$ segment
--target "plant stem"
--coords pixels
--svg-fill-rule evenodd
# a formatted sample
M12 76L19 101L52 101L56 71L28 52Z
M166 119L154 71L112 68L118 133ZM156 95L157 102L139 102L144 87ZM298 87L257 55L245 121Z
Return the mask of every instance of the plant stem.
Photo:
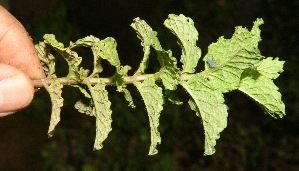
M60 77L62 78L57 78L61 84L66 85L73 85L80 84L89 83L92 85L94 85L100 82L104 82L107 85L115 85L116 83L114 79L110 78L90 78L88 77L84 79L81 83L73 80L71 80L65 77ZM126 84L131 84L135 82L141 82L150 77L154 77L154 74L146 74L142 75L137 75L124 77L124 82L125 80ZM43 79L37 80L32 80L34 87L37 88L45 87L46 85L50 85L53 79L51 78L47 78ZM183 81L189 80L193 75L193 74L183 74L180 76L180 80ZM160 78L156 78L156 80L160 80Z

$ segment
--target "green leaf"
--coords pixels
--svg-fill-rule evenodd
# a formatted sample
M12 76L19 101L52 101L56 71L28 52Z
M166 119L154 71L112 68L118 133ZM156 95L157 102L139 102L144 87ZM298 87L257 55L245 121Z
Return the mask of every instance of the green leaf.
M188 100L188 104L189 104L191 110L195 111L197 116L200 117L199 109L198 109L196 104L194 100L192 98Z
M75 105L75 107L79 112L84 113L91 116L95 116L96 118L96 135L94 147L94 150L98 150L102 148L103 146L103 142L108 136L108 135L112 129L111 126L112 119L111 118L112 111L110 110L111 103L108 98L108 93L105 89L105 84L99 83L98 84L94 86L88 85L89 89L91 93L92 99L87 98L79 100Z
M99 83L94 86L92 86L88 85L91 93L94 105L95 110L96 122L96 136L95 140L94 149L97 150L101 149L103 146L102 144L104 140L108 137L108 135L112 129L111 126L112 120L111 116L112 112L110 108L111 104L111 103L108 98L108 93L106 89L105 91L105 86L107 86L103 83Z
M212 85L215 89L219 89L223 92L233 91L231 90L237 89L240 82L241 75L244 70L253 66L257 63L264 58L260 53L258 46L258 42L261 40L260 35L260 31L258 27L263 24L263 20L259 19L255 23L250 33L246 28L237 27L231 39L225 39L221 36L216 43L213 43L209 46L207 55L204 58L205 61L212 60L218 64L214 67L211 67L209 62L206 62L205 71L201 74L210 80Z
M149 58L150 50L150 46L154 44L155 44L155 46L161 47L157 37L156 38L157 33L154 31L152 29L144 20L142 20L138 17L134 19L132 24L131 25L132 28L136 31L137 35L137 37L141 40L141 44L143 47L144 55L142 61L139 66L138 70L136 71L136 75L144 74L146 69L147 69Z
M39 44L36 44L35 47L36 50L39 58L41 62L43 69L46 75L47 76L51 76L55 74L55 57L51 54L49 53L49 49L47 48L45 43L43 42L39 42Z
M48 45L54 48L57 52L61 54L67 62L69 67L69 71L67 77L67 78L72 79L79 82L83 80L83 75L82 71L84 70L79 71L79 66L82 60L82 58L78 56L78 54L74 51L71 50L71 48L65 48L63 44L59 42L55 39L55 35L50 34L46 34L45 36L44 34L44 42Z
M130 93L127 89L122 87L120 90L118 87L118 91L121 92L125 93L124 94L124 96L127 102L129 102L129 106L133 108L137 107L134 105L133 99Z
M83 85L80 84L76 85L71 85L74 87L78 88L83 95L87 98L91 98L91 97L90 93L86 90L86 85Z
M88 83L87 85L90 91L92 99L85 98L85 99L79 101L75 104L75 108L78 109L79 112L84 113L91 116L95 116L96 118L96 135L94 147L94 150L98 150L102 148L103 146L103 142L108 136L108 135L112 129L111 126L112 120L111 116L112 112L110 108L111 104L111 103L108 98L108 93L106 89L105 91L105 86L107 86L103 83L99 83L94 86L89 85Z
M120 62L116 48L117 48L117 44L114 38L109 37L105 39L100 41L95 44L96 55L98 59L100 58L105 59L113 66L115 66L118 70L120 66Z
M149 155L153 155L157 153L158 151L156 148L157 144L161 144L161 139L159 131L158 132L159 120L160 114L163 109L163 98L162 89L155 84L155 82L154 78L148 78L150 79L146 79L143 83L139 82L134 83L141 95L144 101L148 114L150 123L151 135L151 144L149 152Z
M165 94L170 102L177 105L182 105L183 103L184 102L180 101L177 95L176 91L172 90L165 90Z
M279 76L282 71L283 73L283 64L286 62L282 61L279 61L278 58L273 59L272 57L268 57L255 65L257 71L262 75L269 79L275 79Z
M199 59L201 56L201 50L196 45L196 43L198 39L198 33L195 27L192 19L184 16L185 15L179 15L179 16L172 14L171 13L166 21L165 19L164 25L179 39L179 43L182 49L181 61L183 64L183 68L182 73L194 73Z
M248 69L249 70L244 71L242 77L245 77L241 80L240 87L237 89L246 94L250 97L256 102L264 109L265 113L266 113L275 118L277 118L277 116L281 118L285 115L285 106L281 99L281 95L277 87L272 80L263 75L262 75L256 71ZM268 76L275 76L272 71ZM268 73L270 72L266 72L264 73ZM275 70L270 70L273 71Z
M90 47L93 53L94 61L94 65L92 75L91 73L90 77L95 77L99 76L97 74L101 73L103 70L101 63L101 59L99 55L98 54L99 48L97 43L100 42L100 39L91 35L86 37L79 39L75 42L71 42L69 48L72 49L79 46Z
M69 48L72 49L76 47L84 46L85 47L93 47L96 43L100 41L100 39L91 35L89 36L87 36L81 39L79 39L75 42L70 42L70 44Z
M142 41L142 45L145 49L148 47L152 47L156 52L161 68L159 72L155 74L155 77L161 78L163 84L167 92L171 92L168 90L176 90L180 80L180 71L178 67L177 66L177 62L176 58L172 56L172 51L169 50L167 51L163 49L157 37L157 33L154 31L152 29L145 21L140 19L141 18L136 18L132 24L131 25L137 33L138 34L138 38ZM181 103L175 95L174 93L167 93L166 95L170 101L176 104L181 104ZM141 72L143 73L147 65L147 59L142 62L141 61L140 68Z
M128 72L131 68L130 66L126 66L122 67L122 65L118 71L117 69L117 73L111 78L116 81L117 91L120 92L124 93L124 96L127 101L128 103L129 101L129 106L133 108L135 108L135 105L134 105L132 97L130 93L127 89L127 85L124 79L125 75L126 77Z
M210 88L212 87L206 79L198 74L195 74L191 79L186 82L182 82L181 84L186 90L192 98L189 102L191 109L196 111L196 115L201 117L203 124L204 128L205 140L205 155L212 155L215 151L214 146L216 145L216 141L220 136L219 134L226 128L227 124L227 118L228 114L227 112L227 108L224 102L223 94L218 90Z
M169 63L172 63L170 64L165 64L165 62L163 62L164 63L160 65L162 66L159 72L155 74L156 77L160 77L165 88L165 89L170 90L176 90L180 80L180 72L176 65L176 60ZM165 55L165 53L160 52L162 51L157 51L157 52L159 59L161 59L160 61L166 61L166 60L170 61L172 57L171 58L171 53L168 59L164 57Z
M91 116L96 116L96 112L94 106L93 100L89 98L85 97L86 98L83 98L76 102L74 107L81 113Z
M54 130L57 124L59 123L60 119L61 108L63 105L63 99L61 95L63 86L56 77L54 74L51 78L52 78L51 84L49 85L45 85L45 89L47 90L50 96L52 104L52 110L50 124L48 132L49 137L52 137L53 133Z
M65 84L65 79L58 79L55 73L55 59L49 50L54 49L64 57L69 66L68 78L76 81L79 85L71 85L77 88L83 93L84 97L74 105L79 112L96 117L96 135L94 149L101 149L104 141L110 133L112 120L111 116L112 112L110 108L111 104L108 98L108 93L104 86L113 84L117 85L117 91L123 93L130 106L134 107L132 97L126 86L130 82L136 86L144 101L149 118L151 134L151 143L149 155L157 154L157 145L161 143L161 138L158 130L160 113L163 109L163 98L162 89L154 81L161 80L165 88L165 95L172 103L181 104L176 93L177 85L181 84L191 97L188 102L190 106L202 120L205 137L205 155L212 155L215 151L216 140L219 139L221 133L227 125L227 108L224 102L223 93L237 89L249 96L264 109L266 113L275 118L285 116L285 106L281 100L281 95L273 81L283 70L284 61L280 61L271 57L266 58L259 53L258 44L261 40L259 27L263 22L262 18L255 21L251 31L241 27L237 27L231 39L219 38L217 42L210 45L207 54L204 58L205 64L205 70L199 74L194 74L198 61L201 56L201 51L196 45L198 33L191 18L180 15L170 14L164 24L178 39L182 50L181 61L183 65L181 72L177 65L177 59L172 56L172 51L163 49L157 37L157 33L144 21L139 18L134 19L132 26L141 42L144 51L144 55L140 65L134 76L128 77L129 66L121 66L117 51L117 44L114 38L108 38L101 40L93 36L88 36L75 42L71 42L69 47L64 47L64 45L56 40L54 35L45 34L44 41L35 46L37 52L47 76L46 83L50 80L52 84L45 83L46 88L50 95L52 103L52 114L48 133L51 138L53 131L60 120L60 113L63 102L61 81ZM81 46L91 48L94 56L94 68L92 74L88 75L89 71L79 67L82 59L74 50ZM156 52L161 68L158 73L142 75L146 70L152 48ZM101 59L107 60L111 65L116 67L116 73L111 78L98 78L103 69L101 65ZM90 85L95 81L100 81L94 86Z
M134 19L132 24L131 25L132 28L136 31L137 35L137 36L141 41L141 45L144 47L149 46L153 46L158 49L162 49L162 48L159 41L157 37L157 32L152 29L146 22L138 17Z

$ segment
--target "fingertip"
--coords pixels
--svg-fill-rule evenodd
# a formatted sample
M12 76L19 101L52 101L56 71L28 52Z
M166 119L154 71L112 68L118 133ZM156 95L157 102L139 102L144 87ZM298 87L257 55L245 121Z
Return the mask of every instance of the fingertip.
M32 79L40 79L45 77L43 69L35 49L31 38L26 30L20 22L12 15L2 7L0 5L0 52L1 50L0 59L0 63L11 65L17 68L26 74Z
M15 112L28 106L32 100L34 95L34 87L31 80L23 73L17 69L13 67L8 65L0 64L0 116L4 116Z

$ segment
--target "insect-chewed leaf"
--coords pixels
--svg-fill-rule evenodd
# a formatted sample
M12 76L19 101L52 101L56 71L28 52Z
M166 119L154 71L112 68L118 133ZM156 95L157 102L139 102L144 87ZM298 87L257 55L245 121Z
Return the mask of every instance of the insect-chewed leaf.
M213 43L209 46L207 55L203 58L209 63L206 63L206 70L207 76L211 81L211 83L215 89L219 89L223 92L227 92L233 90L237 88L240 82L241 75L244 70L253 66L257 63L264 58L260 53L258 46L258 42L261 40L259 26L264 23L262 19L258 19L255 23L250 33L246 28L238 27L237 26L234 34L231 39L225 39L221 36L216 43ZM209 59L213 59L217 65L217 66L211 68L210 66Z
M77 81L81 81L83 79L83 75L82 74L79 70L79 66L82 60L82 58L78 56L78 54L74 51L71 50L71 48L65 48L63 44L59 42L55 39L55 35L50 34L46 34L45 36L44 34L44 42L48 45L54 48L57 52L61 54L67 62L69 66L69 72L67 76L67 78L72 79Z
M117 89L119 92L123 92L124 94L125 99L129 102L129 106L133 107L134 108L135 107L130 92L126 89L126 85L124 79L131 67L126 65L127 66L121 66L121 65L117 51L117 44L114 38L107 38L95 44L94 49L93 47L95 54L95 61L99 61L102 58L107 60L111 65L116 67L116 72L112 78L116 83Z
M160 113L163 109L163 100L162 88L157 85L155 81L161 79L165 89L165 93L169 100L176 104L181 104L175 92L179 83L190 95L189 105L202 120L205 137L205 155L212 155L215 151L216 140L220 138L220 134L227 125L227 108L224 102L223 93L236 89L248 95L264 109L266 113L275 118L285 116L285 106L281 100L281 95L273 81L283 70L284 61L280 61L271 57L266 58L259 53L258 44L261 39L259 26L264 23L262 19L255 21L251 31L241 27L237 27L231 39L219 38L217 42L210 45L207 54L204 58L205 64L205 70L200 73L194 74L198 61L201 56L201 50L196 45L198 38L198 33L194 25L193 20L183 15L170 14L163 24L178 38L182 50L181 61L183 65L181 72L177 65L177 59L172 56L172 51L163 49L157 37L157 33L144 21L139 18L135 18L131 26L137 33L144 51L144 56L140 65L134 76L128 77L129 66L121 66L117 51L117 44L114 38L108 38L101 40L93 36L88 36L75 42L71 42L69 47L64 47L64 45L56 40L54 35L46 34L43 41L35 46L47 76L47 83L50 79L50 84L45 83L45 88L49 92L52 103L52 112L50 125L48 133L51 138L54 129L60 120L60 112L63 104L62 91L63 86L60 82L73 84L73 81L65 82L64 78L58 79L55 73L55 59L49 50L54 49L64 57L69 66L69 72L66 78L74 80L79 85L72 85L80 90L86 96L76 103L75 107L79 112L96 117L96 136L94 146L94 150L102 149L104 140L108 137L111 130L112 119L111 103L108 98L108 93L105 88L106 84L113 84L117 86L117 91L123 92L130 106L135 107L130 93L125 86L129 83L133 83L140 93L145 105L148 115L150 124L151 140L149 155L154 155L159 151L155 148L162 142L158 129ZM92 74L88 75L89 71L79 67L82 59L73 49L81 46L91 48L94 56L94 69ZM154 74L143 75L147 68L151 47L155 50L161 67L160 71ZM107 60L111 65L116 67L116 72L111 78L99 78L99 73L102 72L101 59ZM40 81L36 85L40 86Z
M63 99L61 95L63 86L56 77L54 74L51 78L52 78L52 81L50 85L45 85L45 87L49 94L51 99L52 105L52 110L50 124L48 132L49 137L51 137L56 126L60 120L60 116L61 108L63 105Z
M138 38L142 40L142 46L147 47L151 47L156 51L159 62L161 66L161 68L159 72L155 74L155 76L161 78L163 84L167 92L171 92L167 90L176 90L179 83L180 77L179 73L180 75L179 69L177 66L177 62L176 58L172 56L172 51L170 50L167 51L163 49L157 37L157 33L154 31L152 29L145 21L140 19L141 18L135 18L134 21L131 25L137 33L138 34ZM166 94L169 100L177 104L181 104L178 99L175 95L174 92ZM142 62L140 66L140 68L142 68L147 65Z
M114 38L109 37L96 43L94 48L95 48L97 58L100 59L98 58L106 59L111 65L116 67L118 70L120 66L120 62L116 48L117 46L117 44Z
M286 62L282 61L279 61L278 58L273 59L272 57L268 57L255 65L257 71L262 75L269 79L275 79L279 76L282 71L283 73L283 64Z
M55 57L51 54L50 54L48 49L47 48L45 43L43 42L39 42L39 44L36 44L35 47L36 50L39 58L41 62L43 69L46 75L46 76L50 76L54 74L55 74Z
M200 48L196 46L196 43L198 39L198 33L195 27L192 19L184 16L185 15L179 15L179 16L172 14L171 13L165 21L164 24L179 40L182 51L181 61L183 64L183 68L182 73L194 73L199 59L201 56L201 52Z
M163 98L162 89L155 84L155 82L154 78L150 78L141 83L139 82L134 83L141 95L144 101L148 114L150 123L151 135L151 144L149 152L149 155L153 155L157 153L158 151L156 148L157 144L161 144L161 139L159 131L158 132L159 120L160 114L163 109Z
M285 106L281 99L281 95L277 87L272 80L261 74L253 70L247 70L242 74L243 80L242 78L239 88L237 89L246 94L250 97L256 102L264 109L265 113L266 113L275 118L277 117L277 116L281 118L285 115ZM275 76L272 71L268 76ZM281 67L276 67L279 68Z
M98 51L97 43L101 40L100 39L91 35L89 36L87 36L81 39L78 39L75 43L71 42L69 48L72 49L79 46L90 47L93 53L94 61L94 66L92 74L91 73L90 77L97 77L97 74L102 72L103 70L101 63L101 58L97 55Z
M93 47L95 44L96 43L100 41L100 39L91 35L89 36L87 36L81 39L79 39L75 42L71 42L69 48L72 48L70 49L80 46L89 47Z
M157 34L156 32L152 30L152 29L145 21L140 19L141 18L136 18L132 21L134 21L131 25L131 26L136 32L138 37L141 41L141 45L143 46L144 55L142 60L137 71L136 71L135 75L143 74L147 68L149 60L150 50L150 46L154 46L153 45L160 49L161 49L161 46L159 40L158 42Z
M144 47L149 46L147 47L151 47L157 52L159 61L161 66L171 66L176 68L176 64L177 64L176 58L172 57L172 53L170 50L166 51L163 49L157 37L157 32L153 31L151 27L143 20L139 19L141 18L136 18L132 24L131 25L132 28L137 32L138 36L138 37L142 42L142 46Z
M226 105L224 103L224 99L223 95L221 91L212 89L211 86L207 80L198 74L195 74L191 79L186 82L182 82L181 84L191 96L192 100L189 103L191 108L197 112L197 115L201 117L203 123L205 135L205 155L212 155L215 151L214 146L216 145L216 141L221 136L219 135L227 125L227 118L228 114Z
M102 144L104 140L108 137L108 135L112 129L111 126L112 120L111 116L112 112L110 108L111 104L111 103L108 98L108 93L106 89L105 91L105 84L103 83L99 83L94 86L88 85L92 98L92 103L94 103L90 105L94 105L92 111L92 115L96 117L96 136L95 140L94 149L97 150L101 149L103 146Z
M131 25L131 26L136 32L138 36L138 37L141 41L141 43L143 47L148 46L156 46L154 47L158 49L162 49L162 48L159 41L157 37L157 32L152 30L152 28L143 20L138 17L133 20L134 21Z

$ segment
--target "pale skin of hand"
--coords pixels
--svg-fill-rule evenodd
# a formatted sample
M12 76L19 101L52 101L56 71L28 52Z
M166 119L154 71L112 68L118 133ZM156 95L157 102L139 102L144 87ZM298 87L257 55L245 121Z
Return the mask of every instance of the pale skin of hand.
M27 32L20 22L15 18L6 10L0 5L0 117L8 115L13 113L28 106L32 100L34 95L34 87L32 81L34 79L41 79L45 77L42 67L35 50L32 40Z

